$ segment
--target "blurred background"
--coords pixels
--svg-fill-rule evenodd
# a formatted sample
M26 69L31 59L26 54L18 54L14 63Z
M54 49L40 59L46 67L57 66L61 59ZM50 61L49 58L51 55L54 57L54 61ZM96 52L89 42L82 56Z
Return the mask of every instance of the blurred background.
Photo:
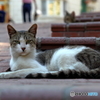
M100 0L36 0L38 11L39 9L39 14L40 14L38 18L37 22L49 22L55 20L62 20L64 16L64 11L67 10L70 14L70 12L75 11L76 16L79 15L84 12L100 12ZM5 23L12 22L17 24L18 23L23 23L22 18L22 0L0 0L0 22ZM33 20L35 18L33 18L34 16L34 3L32 3L32 12L31 16ZM34 20L33 21L34 23Z

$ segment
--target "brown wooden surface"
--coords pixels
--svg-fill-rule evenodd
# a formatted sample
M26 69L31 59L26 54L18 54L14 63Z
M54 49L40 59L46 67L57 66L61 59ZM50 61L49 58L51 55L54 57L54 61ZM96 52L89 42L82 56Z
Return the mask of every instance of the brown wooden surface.
M96 31L88 31L90 32L86 31L88 32L52 32L52 37L95 37L93 36L98 37L100 37L100 32L98 31L94 32Z
M100 21L100 12L93 12L89 13L83 13L80 15L75 17L75 22L96 22Z
M81 32L85 31L83 32L88 31L100 31L100 22L88 22L86 23L74 23L64 24L66 23L60 24L52 24L51 27L51 31L54 32L74 32L72 31L76 32L81 31Z
M92 37L68 37L70 38L66 37L48 37L50 38L47 37L45 38L38 38L37 41L37 49L44 50L54 49L57 48L62 47L68 45L82 45L94 48L94 49L98 49L99 51L100 43L99 45L100 39L100 38Z
M75 18L75 22L80 22L78 23L83 22L96 22L100 21L100 16L98 17L85 17L81 16L83 17L77 17Z
M52 37L64 37L62 36L69 37L100 37L100 22L89 22L85 23L76 23L62 24L53 24L52 23L51 28L52 34L51 32Z

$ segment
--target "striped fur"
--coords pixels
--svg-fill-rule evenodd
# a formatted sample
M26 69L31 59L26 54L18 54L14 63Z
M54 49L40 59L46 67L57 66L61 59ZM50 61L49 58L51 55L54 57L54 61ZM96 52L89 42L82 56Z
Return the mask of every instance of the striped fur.
M75 69L71 69L63 70L55 72L43 73L38 73L38 74L34 76L34 74L30 74L25 77L28 78L52 78L56 79L61 78L87 78L85 79L94 78L100 78L100 54L99 52L94 50L90 48L86 49L85 49L81 52L76 55L76 59L81 62L85 64L90 70L84 71ZM48 60L45 59L47 59L46 56L50 53L51 56L52 52L51 54L52 50L50 50L39 54L38 57L40 59L46 63ZM43 64L42 62L39 63Z
M92 70L88 71L84 71L70 70L60 71L53 73L36 73L38 74L34 76L34 74L32 74L32 73L26 76L25 78L29 78L28 79L32 78L36 79L41 78L56 79L67 79L71 78L69 79L74 78L79 78L92 79L99 79L100 77L100 68L99 68Z

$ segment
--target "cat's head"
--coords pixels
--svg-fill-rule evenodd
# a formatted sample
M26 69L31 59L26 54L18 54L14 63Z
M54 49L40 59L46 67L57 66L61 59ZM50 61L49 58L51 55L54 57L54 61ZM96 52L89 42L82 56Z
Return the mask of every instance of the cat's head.
M75 12L74 11L71 13L67 13L69 12L65 11L64 22L66 23L70 23L75 22Z
M36 46L36 38L37 28L37 24L33 24L29 29L28 31L16 31L16 29L15 29L10 25L7 26L8 33L9 35L10 43L11 53L14 54L22 56L25 56L33 52L34 50L35 52Z

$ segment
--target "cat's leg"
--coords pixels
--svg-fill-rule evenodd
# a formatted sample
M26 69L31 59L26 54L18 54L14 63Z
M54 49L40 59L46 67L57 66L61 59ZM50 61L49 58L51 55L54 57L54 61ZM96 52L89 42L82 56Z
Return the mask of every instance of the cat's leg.
M59 71L69 69L70 66L70 69L75 69L73 68L75 67L71 66L77 62L74 55L72 54L68 51L69 53L69 55L65 49L63 50L59 50L59 52L55 53L51 60L50 64L50 68L54 69L55 67L57 70L61 70Z
M89 68L83 63L82 63L75 58L75 56L70 56L72 57L68 56L70 57L66 56L64 56L64 55L60 57L57 65L58 65L59 69L59 71L66 70L78 70L76 71L83 70L81 71L89 70Z
M71 70L75 69L73 65L74 63L75 65L76 61L74 58L70 59L69 57L69 59L65 56L61 58L60 58L57 65L58 65L59 69L59 71L66 70L70 69Z
M71 70L84 71L89 71L90 69L84 64L78 61L74 62L76 63L72 63L68 65L65 61L65 65L64 63L63 66L62 65L59 69L59 71L66 70Z
M44 73L49 71L45 68L33 68L35 69L31 68L27 68L29 69L23 69L15 71L9 72L4 72L0 73L0 79L4 79L15 78L25 78L27 75L32 74L35 76L37 73Z

